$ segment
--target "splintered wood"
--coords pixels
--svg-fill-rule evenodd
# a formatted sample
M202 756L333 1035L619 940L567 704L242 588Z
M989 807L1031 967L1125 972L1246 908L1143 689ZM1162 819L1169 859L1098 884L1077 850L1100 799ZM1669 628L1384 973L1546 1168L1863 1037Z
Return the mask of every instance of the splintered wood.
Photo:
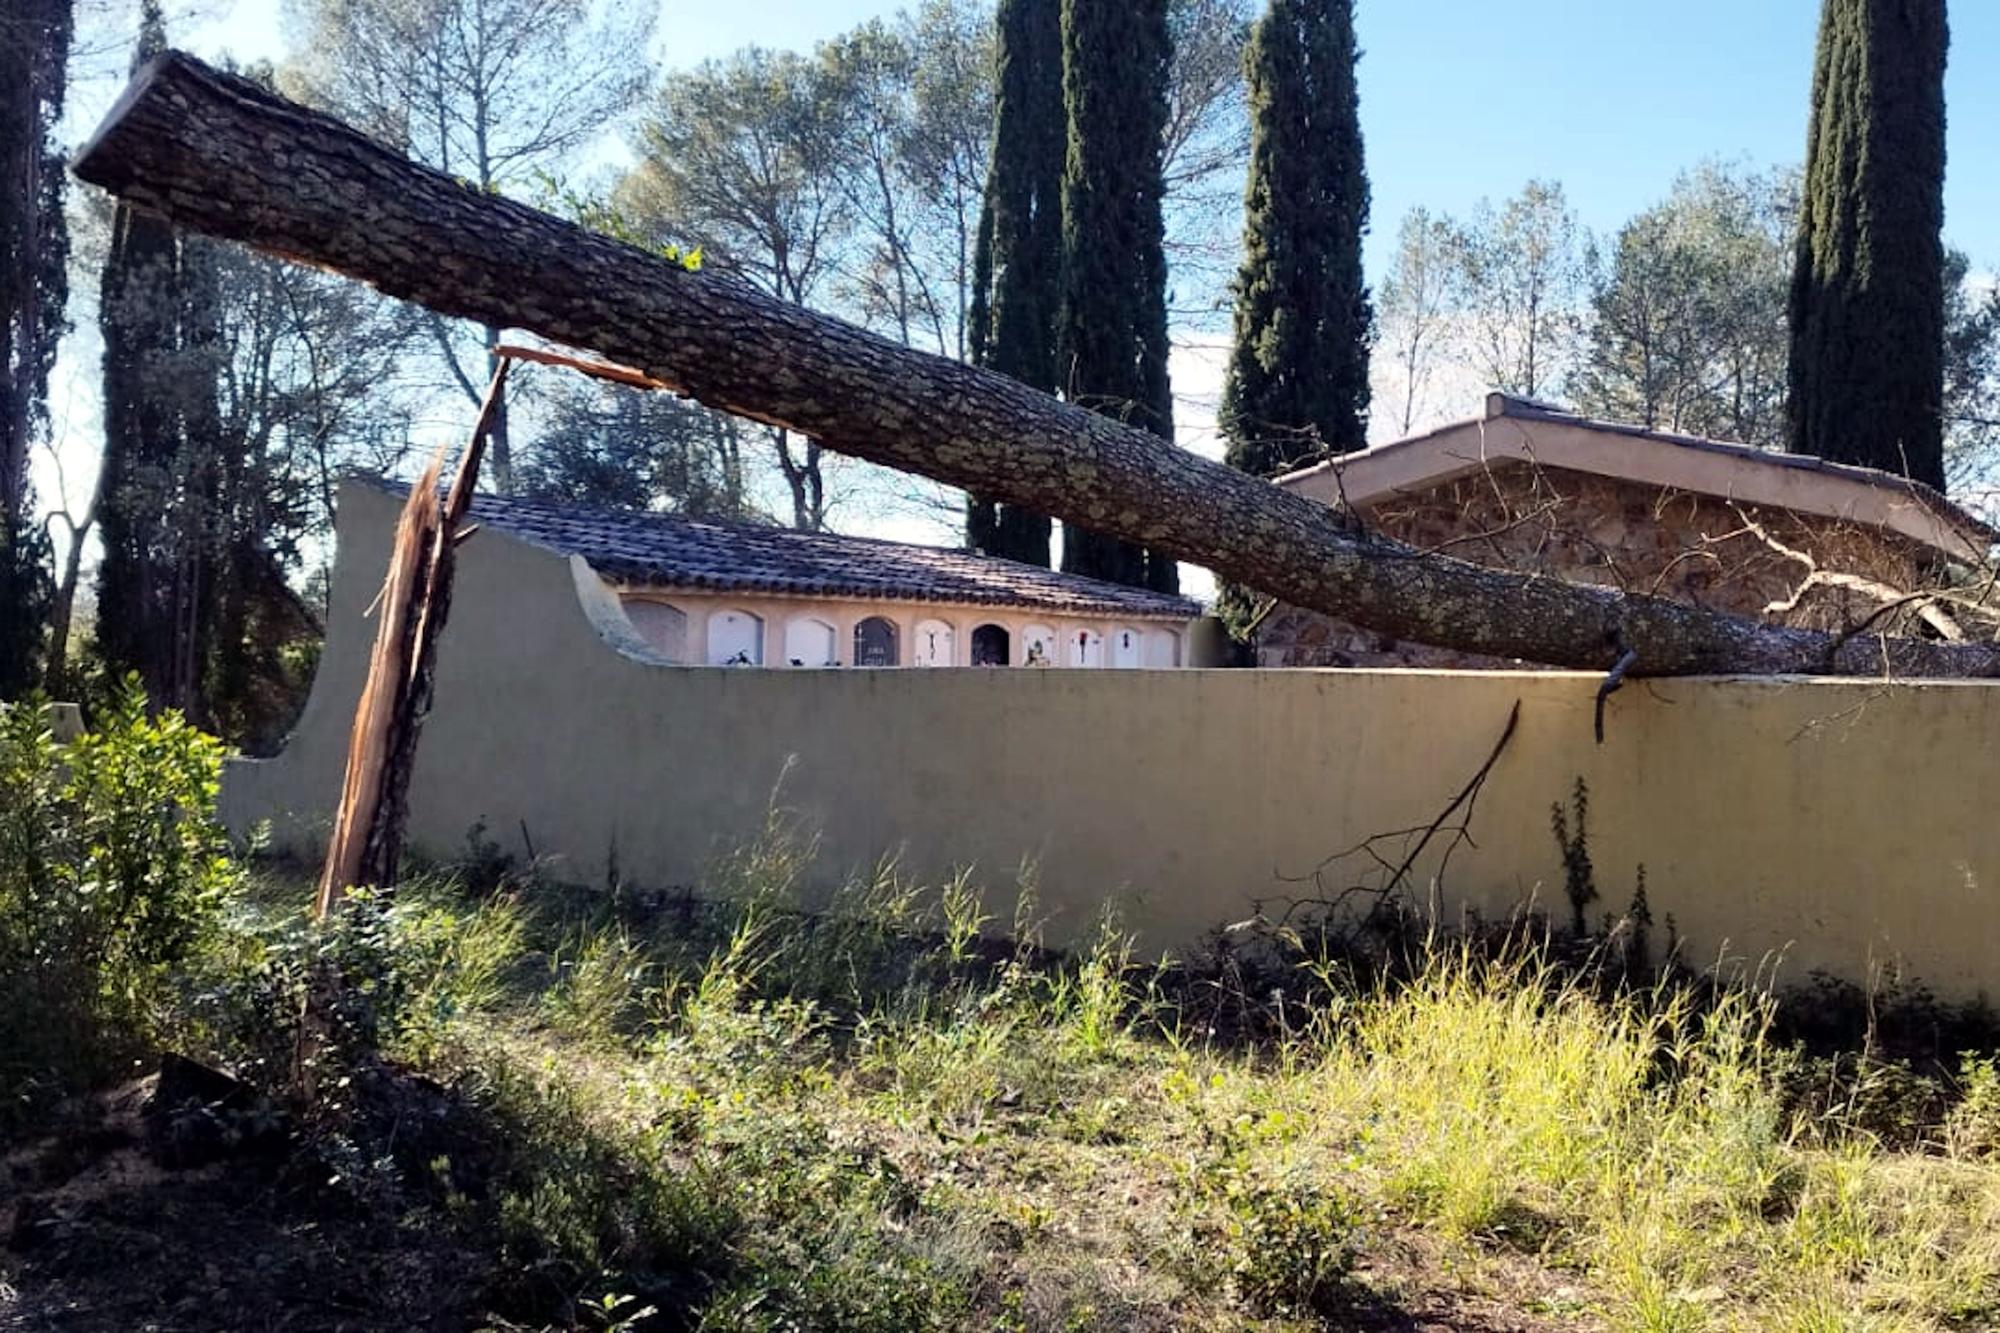
M378 624L366 681L354 718L342 791L316 896L316 915L325 917L355 885L393 885L407 817L407 794L422 722L431 702L438 639L449 612L460 526L472 502L491 424L504 393L510 359L498 363L448 494L441 506L438 492L444 461L442 445L411 489L399 520L385 584L375 606Z

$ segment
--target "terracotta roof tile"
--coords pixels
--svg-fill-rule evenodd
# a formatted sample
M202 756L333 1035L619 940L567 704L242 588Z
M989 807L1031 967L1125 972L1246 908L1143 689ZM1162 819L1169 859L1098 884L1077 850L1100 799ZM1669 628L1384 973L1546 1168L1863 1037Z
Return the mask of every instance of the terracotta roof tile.
M619 582L688 589L966 603L1145 618L1191 619L1202 612L1195 601L991 557L968 551L774 527L480 494L472 505L472 520L547 549L583 558L604 577ZM384 483L394 493L407 494L406 484Z

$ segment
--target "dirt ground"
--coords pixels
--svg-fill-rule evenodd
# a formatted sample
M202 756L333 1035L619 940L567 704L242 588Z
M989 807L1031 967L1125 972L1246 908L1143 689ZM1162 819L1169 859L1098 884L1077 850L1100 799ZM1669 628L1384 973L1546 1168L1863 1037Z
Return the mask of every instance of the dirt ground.
M204 1333L250 1329L268 1333L360 1333L364 1330L519 1330L538 1326L511 1322L494 1312L493 1294L509 1285L495 1255L464 1242L452 1221L430 1203L342 1179L323 1154L299 1152L294 1135L241 1115L227 1134L188 1133L159 1107L157 1074L68 1109L59 1130L0 1157L0 1329L60 1333ZM1419 1233L1399 1233L1373 1251L1360 1276L1371 1297L1344 1316L1337 1327L1381 1333L1546 1333L1595 1327L1562 1279L1527 1256L1497 1255L1473 1271L1445 1258ZM403 1103L433 1104L443 1093L433 1085ZM417 1157L428 1149L417 1132L407 1145ZM372 1164L354 1163L363 1178Z
M324 1163L299 1161L281 1134L185 1152L165 1143L152 1106L157 1074L72 1110L61 1131L9 1154L0 1165L0 1329L103 1333L172 1333L237 1329L326 1333L393 1328L458 1329L477 1327L476 1302L492 1277L490 1259L452 1242L450 1226L423 1226L424 1218L373 1207L334 1187Z

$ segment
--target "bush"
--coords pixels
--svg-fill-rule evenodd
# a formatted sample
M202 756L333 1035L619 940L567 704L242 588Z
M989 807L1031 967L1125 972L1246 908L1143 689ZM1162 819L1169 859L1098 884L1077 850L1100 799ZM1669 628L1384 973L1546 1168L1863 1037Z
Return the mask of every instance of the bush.
M498 896L466 904L452 881L417 880L391 895L355 888L324 922L299 911L242 914L224 937L224 946L185 998L189 1036L195 1045L268 1093L292 1096L311 1086L334 1090L346 1076L387 1057L421 1067L434 1061L454 1024L493 1009L505 995L505 974L520 963L524 921L512 898ZM304 1065L299 1064L302 1017L314 988L322 988L314 1053ZM332 1104L299 1109L335 1110Z
M171 712L152 719L134 683L100 717L98 729L65 746L55 742L37 702L0 709L0 1129L50 1098L89 1085L114 1069L116 1061L159 1036L171 982L178 971L213 947L220 934L223 902L238 880L225 833L214 820L222 747Z
M1985 1160L2000 1160L2000 1057L1980 1057L1968 1055L1963 1058L1960 1074L1961 1098L1947 1122L1948 1141L1954 1149L1965 1156Z
M1233 1183L1227 1195L1228 1215L1226 1229L1234 1285L1247 1307L1265 1314L1295 1317L1331 1314L1342 1304L1358 1254L1364 1211L1342 1191L1302 1181L1245 1179Z

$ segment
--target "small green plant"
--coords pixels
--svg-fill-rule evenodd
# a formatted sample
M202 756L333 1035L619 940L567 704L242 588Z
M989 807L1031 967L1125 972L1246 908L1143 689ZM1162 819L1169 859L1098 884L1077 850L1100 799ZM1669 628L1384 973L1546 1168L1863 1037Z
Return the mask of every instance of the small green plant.
M1960 1099L1947 1120L1947 1143L1960 1155L1983 1160L2000 1160L2000 1057L1968 1055L1962 1058L1959 1075Z
M1268 1180L1253 1176L1233 1182L1227 1201L1228 1215L1225 1232L1232 1256L1231 1275L1239 1295L1254 1312L1281 1317L1307 1317L1334 1313L1343 1297L1359 1251L1362 1212L1346 1193L1306 1180Z
M1574 785L1569 813L1559 801L1551 806L1551 828L1560 851L1564 872L1564 892L1572 910L1572 929L1579 938L1587 932L1586 908L1599 897L1588 845L1588 790L1584 779L1579 775Z
M635 1296L607 1293L601 1296L579 1302L579 1308L590 1322L590 1326L605 1333L627 1333L660 1313L657 1306L640 1304Z
M0 708L0 1123L16 1110L104 1075L117 1053L152 1043L164 1029L178 976L218 944L225 901L241 882L215 814L222 747L171 712L151 717L135 679L101 712L95 729L66 745L54 741L37 700Z
M657 241L645 228L602 197L582 194L561 177L545 171L537 171L535 180L538 190L538 204L547 211L555 212L581 226L651 253L690 272L699 272L703 264L702 250Z
M624 928L615 926L579 933L555 953L549 964L556 981L542 997L542 1011L554 1029L583 1040L608 1043L630 1029L640 1016L652 968L642 948Z
M1116 917L1107 910L1087 946L1071 967L1059 972L1053 983L1052 1012L1060 1018L1069 1041L1079 1053L1093 1058L1105 1056L1126 1032L1128 1011L1133 999L1127 978L1132 968L1133 939L1118 928Z
M1654 920L1647 894L1645 866L1637 867L1634 894L1625 916L1627 931L1623 951L1627 976L1643 975L1652 967L1651 934Z

